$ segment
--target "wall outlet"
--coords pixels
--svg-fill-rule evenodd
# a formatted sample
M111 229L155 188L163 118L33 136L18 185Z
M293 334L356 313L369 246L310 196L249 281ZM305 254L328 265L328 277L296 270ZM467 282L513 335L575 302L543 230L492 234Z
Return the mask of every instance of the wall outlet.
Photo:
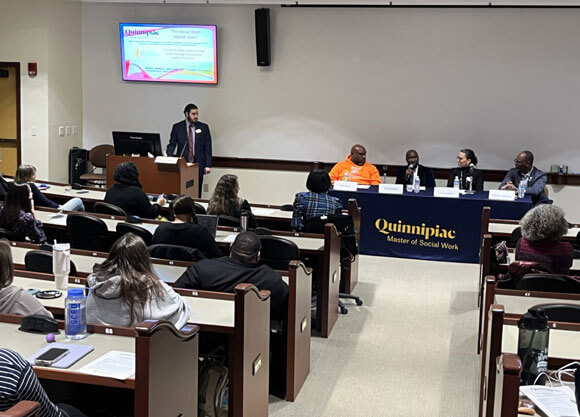
M72 131L72 129L70 125L69 125L65 127L65 131L67 136L70 136Z
M37 127L35 126L31 126L31 136L37 136Z
M74 135L78 135L78 127L77 125L73 125L72 128L72 134Z
M209 185L207 184L203 184L203 192L207 192L205 193L209 192Z
M65 130L64 126L59 126L58 131L59 136L64 136L65 134Z

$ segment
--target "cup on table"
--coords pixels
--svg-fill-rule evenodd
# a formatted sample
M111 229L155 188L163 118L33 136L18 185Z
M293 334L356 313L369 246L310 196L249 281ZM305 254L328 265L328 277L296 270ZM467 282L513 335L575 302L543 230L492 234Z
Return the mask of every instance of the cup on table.
M72 186L70 185L66 185L64 188L66 193L67 193L71 192L72 188Z

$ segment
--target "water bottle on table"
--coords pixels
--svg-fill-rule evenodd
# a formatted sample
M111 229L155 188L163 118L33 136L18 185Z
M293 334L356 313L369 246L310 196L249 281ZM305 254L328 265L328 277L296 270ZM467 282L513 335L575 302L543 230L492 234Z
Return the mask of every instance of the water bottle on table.
M60 290L66 290L68 287L68 280L70 272L70 243L55 243L53 246L53 271L55 278L56 288Z
M459 176L455 176L453 183L453 188L458 189L460 188Z
M67 339L78 340L87 337L87 327L86 304L86 297L82 288L73 288L68 290L67 296L65 300L65 335Z
M415 193L419 193L420 191L420 179L418 175L417 174L414 178L413 188L413 192Z
M526 194L527 184L527 179L522 179L519 184L518 189L518 197L519 199L524 198L525 194Z

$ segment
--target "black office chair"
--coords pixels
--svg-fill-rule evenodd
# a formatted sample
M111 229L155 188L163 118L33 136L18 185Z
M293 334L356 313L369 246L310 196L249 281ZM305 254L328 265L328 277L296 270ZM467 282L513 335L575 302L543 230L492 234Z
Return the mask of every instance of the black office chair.
M78 214L76 213L67 215L67 230L70 242L72 248L94 251L108 252L113 241L113 237L109 235L108 229L105 223L102 219L86 214Z
M206 215L207 213L206 209L200 204L196 202L194 202L194 209L196 214L199 214Z
M281 270L288 270L290 261L300 259L300 251L297 245L290 240L279 237L261 235L260 238L261 244L260 259L260 263L267 265L274 269Z
M219 215L218 218L218 226L239 227L240 227L241 223L239 218L234 217L225 215Z
M105 214L124 217L126 216L126 212L122 209L119 207L112 204L107 203L103 202L96 202L94 205L94 212L96 213Z
M188 247L178 245L162 244L156 244L148 247L149 254L152 258L167 259L190 262L196 262L206 258L200 250Z
M19 239L17 239L17 237L14 232L11 231L3 228L0 228L0 239L6 239L12 241L19 241Z
M522 237L521 227L518 226L512 231L510 239L510 247L516 247L517 243Z
M353 262L358 254L358 248L355 235L354 222L351 215L339 214L337 213L313 218L305 222L303 231L307 233L313 233L324 234L324 225L328 223L333 223L339 232L345 236L341 238L341 266L348 265ZM353 294L339 293L339 298L346 299L353 299L358 307L364 304L361 298ZM348 310L343 303L339 299L339 307L342 314L347 314Z
M515 289L523 290L552 292L571 293L580 293L580 281L564 275L535 273L530 274L526 274L517 281L515 285Z
M544 311L548 317L549 321L556 321L567 322L580 323L580 305L574 304L542 304L532 307L540 309Z
M117 223L116 228L117 233L117 237L120 237L127 233L132 233L142 238L146 245L149 246L151 243L153 236L150 231L142 227L135 224L125 223Z
M28 271L44 273L53 274L53 253L41 250L31 250L26 253L25 258L25 269ZM70 276L77 276L77 270L76 266L73 261L70 261Z
M268 229L269 228L259 226L254 229L253 230L254 233L261 236L270 236L273 234L272 230Z

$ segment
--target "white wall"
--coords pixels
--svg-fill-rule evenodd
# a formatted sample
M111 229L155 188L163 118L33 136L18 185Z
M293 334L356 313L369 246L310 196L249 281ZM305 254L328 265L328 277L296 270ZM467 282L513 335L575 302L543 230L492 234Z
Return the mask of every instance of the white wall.
M111 141L111 130L118 129L158 131L166 141L172 123L180 119L184 104L191 101L200 106L201 118L212 126L215 155L332 161L342 159L354 142L366 143L371 163L402 163L405 149L417 147L427 165L442 167L454 165L458 148L473 147L480 158L480 168L508 169L517 151L528 148L536 152L538 167L545 169L552 163L570 164L570 171L580 170L580 153L569 151L578 148L580 79L577 75L580 64L580 9L388 8L271 8L273 65L267 69L256 68L253 17L253 6L83 4L83 94L85 146ZM219 82L217 86L176 85L121 82L118 22L202 23L219 25Z
M22 135L21 142L22 162L36 165L39 178L49 178L55 181L66 181L68 149L71 145L81 145L80 129L78 136L58 137L58 125L66 123L80 124L82 111L80 39L81 5L77 4L55 2L49 3L42 0L2 0L0 11L0 61L21 63L21 119ZM38 76L28 77L27 62L38 62ZM35 126L38 135L33 136L32 131Z

